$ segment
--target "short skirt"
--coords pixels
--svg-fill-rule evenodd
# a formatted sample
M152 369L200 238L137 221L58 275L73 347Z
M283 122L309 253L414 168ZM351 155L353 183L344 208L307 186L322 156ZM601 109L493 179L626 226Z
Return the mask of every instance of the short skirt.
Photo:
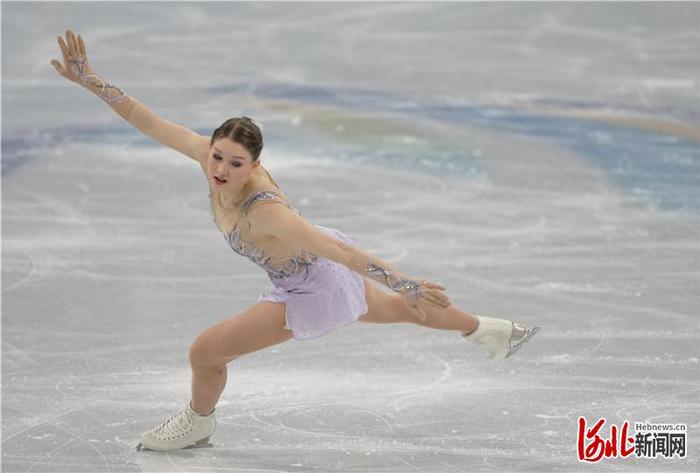
M318 338L337 328L351 324L368 311L365 294L364 278L340 263L320 257L317 261L300 272L287 278L279 279L271 279L275 287L271 292L260 295L257 302L286 303L285 327L291 330L295 339L300 340ZM315 224L320 230L349 245L354 245L354 241L347 235L336 229Z

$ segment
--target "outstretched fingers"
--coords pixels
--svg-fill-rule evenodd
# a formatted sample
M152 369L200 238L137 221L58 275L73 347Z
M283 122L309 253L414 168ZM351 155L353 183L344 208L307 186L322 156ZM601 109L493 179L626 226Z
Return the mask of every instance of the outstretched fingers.
M51 63L54 67L57 72L62 75L64 74L64 67L67 67L69 58L68 48L62 37L58 35L57 41L63 57L63 64L58 60L52 58Z
M79 34L78 36L78 42L79 50L80 54L84 57L87 57L87 54L85 44L83 39Z
M72 30L66 30L65 40L63 36L57 36L57 41L63 56L63 63L59 60L55 59L51 60L51 63L59 74L74 82L77 82L81 71L76 66L76 59L81 59L85 68L89 69L85 44L84 40L80 35L76 35Z
M444 292L445 288L441 284L433 283L428 281L424 281L422 285L424 289L421 292L421 296L427 301L432 303L437 306L445 308L449 306L449 299Z
M427 288L432 289L445 290L445 287L437 283L432 282L428 281L425 281L424 284Z
M434 293L430 290L422 290L417 297L414 297L416 301L416 302L421 301L427 302L430 303L434 303L438 302L438 299Z
M54 59L51 62L51 64L59 74L62 74L63 72L63 67L60 62Z
M78 51L76 45L76 40L74 35L72 31L68 30L67 30L66 34L68 42L68 50L71 56L75 57L76 55L77 57Z
M63 55L64 63L66 64L68 63L69 55L69 49L65 42L61 36L58 36L58 43Z

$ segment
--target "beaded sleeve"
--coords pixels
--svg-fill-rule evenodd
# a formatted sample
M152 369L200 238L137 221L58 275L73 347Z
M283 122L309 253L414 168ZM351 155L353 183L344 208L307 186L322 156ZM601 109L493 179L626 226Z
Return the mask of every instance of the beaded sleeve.
M411 305L416 305L421 296L423 283L415 280L404 277L384 263L377 259L363 254L365 252L360 252L361 256L353 256L350 261L349 267L354 270L384 285L403 296L405 301Z
M68 61L74 66L82 84L115 109L124 119L128 121L130 115L137 102L135 99L125 94L116 86L107 82L95 74L85 71L85 57L79 56ZM126 108L116 106L123 103L131 104Z

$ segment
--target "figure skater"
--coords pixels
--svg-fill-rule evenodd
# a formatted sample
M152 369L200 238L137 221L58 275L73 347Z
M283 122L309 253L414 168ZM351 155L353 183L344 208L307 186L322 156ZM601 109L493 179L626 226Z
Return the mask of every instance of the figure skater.
M255 304L243 312L209 327L196 338L188 351L192 374L191 399L187 406L158 426L142 435L137 448L165 451L207 445L216 428L215 407L226 384L228 363L244 355L291 339L304 340L320 337L337 328L358 321L373 323L411 323L430 328L456 331L485 350L492 359L503 359L515 353L540 327L529 328L511 321L468 314L451 304L442 285L403 274L384 261L358 248L352 239L338 229L311 224L303 218L261 163L262 135L254 120L245 116L226 120L208 138L164 119L96 74L89 64L83 38L69 30L58 41L65 62L51 60L58 74L94 93L140 132L196 161L207 179L212 217L233 251L248 258L266 271L274 287L270 293L260 296ZM377 283L387 287L388 291L378 289Z

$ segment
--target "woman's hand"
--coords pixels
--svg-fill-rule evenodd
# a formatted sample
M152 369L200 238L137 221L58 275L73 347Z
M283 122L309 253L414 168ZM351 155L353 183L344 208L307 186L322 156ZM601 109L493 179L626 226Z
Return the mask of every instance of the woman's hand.
M411 312L418 318L423 321L427 320L427 315L423 308L431 308L446 309L450 304L449 297L444 293L445 288L439 284L427 281L422 281L408 284L406 289L401 292L404 303Z
M66 42L62 37L58 37L58 43L62 52L64 64L54 58L51 62L57 72L67 79L80 85L84 85L83 80L87 77L94 76L94 72L91 67L88 60L85 44L81 36L75 34L70 30L66 30Z

